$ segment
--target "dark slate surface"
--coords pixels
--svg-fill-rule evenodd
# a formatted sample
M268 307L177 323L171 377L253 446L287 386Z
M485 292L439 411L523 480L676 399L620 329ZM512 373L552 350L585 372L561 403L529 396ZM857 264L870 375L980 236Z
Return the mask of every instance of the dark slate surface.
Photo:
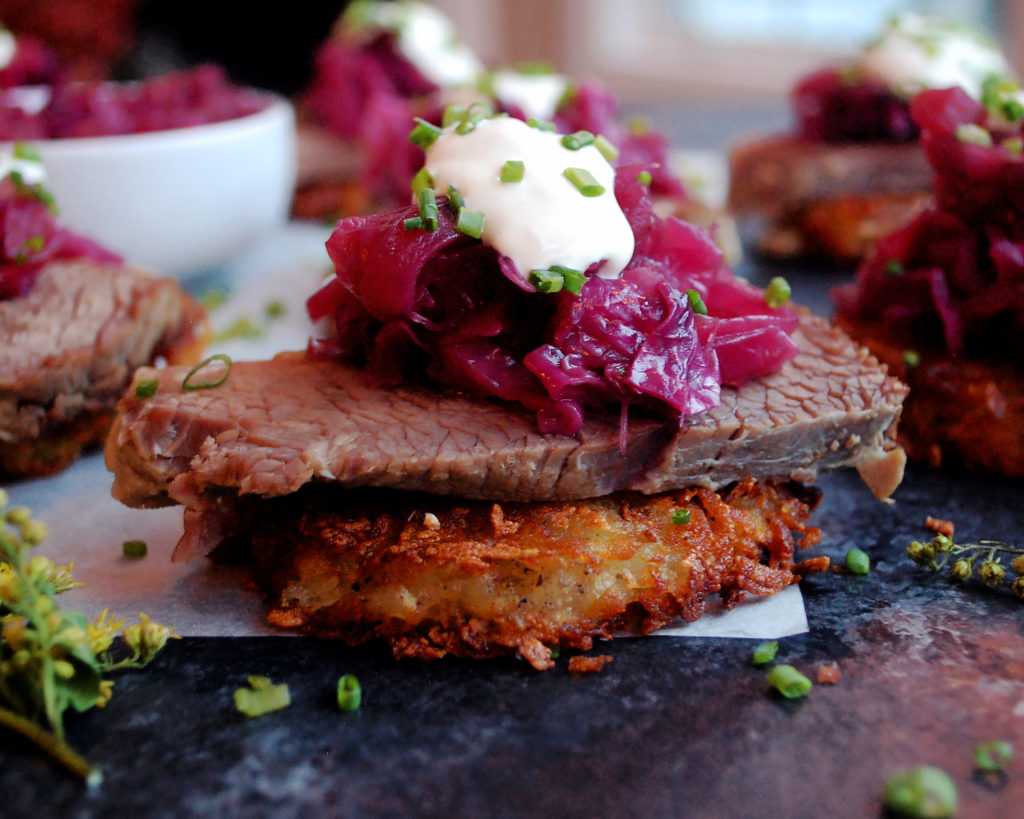
M853 474L830 475L816 520L825 532L821 551L839 559L853 545L869 552L875 565L866 578L828 572L803 583L810 633L783 640L778 658L812 675L822 663L837 661L843 677L833 686L817 685L805 701L787 702L769 691L762 672L749 664L753 640L621 639L596 648L615 657L598 675L571 676L564 655L554 671L537 673L518 660L395 662L379 645L356 649L303 638L187 639L175 643L145 672L120 675L109 707L70 719L69 741L106 772L104 785L91 793L10 734L0 734L0 816L106 817L111 816L544 816L855 817L878 815L882 782L894 769L925 762L947 769L961 790L961 816L1018 816L1024 803L1024 759L1013 762L1006 777L988 781L972 772L972 747L982 739L1009 738L1024 758L1024 605L1005 590L954 586L905 558L907 542L928 537L923 525L927 515L953 519L960 539L996 536L1024 546L1024 482L911 469L893 507L875 501ZM264 674L291 687L292 707L252 721L235 712L231 693L251 674ZM791 279L797 298L825 312L828 289L845 275L748 263L741 270L760 282L781 271ZM358 674L365 693L361 711L342 715L333 704L333 684L342 673Z

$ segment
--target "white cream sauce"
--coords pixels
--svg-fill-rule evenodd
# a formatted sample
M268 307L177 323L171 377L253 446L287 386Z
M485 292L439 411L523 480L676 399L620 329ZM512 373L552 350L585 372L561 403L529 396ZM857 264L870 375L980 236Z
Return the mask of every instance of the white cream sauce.
M550 120L556 112L559 103L569 89L569 81L564 75L553 73L525 73L507 69L493 71L491 78L495 98L504 104L519 107L528 118Z
M583 271L595 262L604 261L597 274L607 278L617 277L633 256L634 240L632 230L614 195L614 169L594 145L571 151L561 144L561 135L533 128L511 116L482 120L469 134L459 135L449 126L427 151L426 166L439 193L454 185L464 199L466 208L484 213L486 222L481 239L512 260L525 278L533 270L559 265ZM566 168L581 168L589 171L605 191L598 196L586 197L562 174ZM523 161L525 171L521 182L500 182L501 169L508 160Z
M7 29L0 27L0 69L6 68L13 60L16 50L16 42L12 33Z

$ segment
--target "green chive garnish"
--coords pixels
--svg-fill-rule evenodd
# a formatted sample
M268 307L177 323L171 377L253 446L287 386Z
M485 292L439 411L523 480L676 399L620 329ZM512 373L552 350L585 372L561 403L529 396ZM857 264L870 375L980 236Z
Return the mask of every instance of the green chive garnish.
M678 525L683 525L691 523L691 511L688 509L676 509L672 511L671 519L673 524Z
M265 313L268 318L275 319L282 317L286 311L285 306L281 301L275 300L268 303L265 307Z
M690 306L694 313L701 315L708 315L708 310L699 292L693 289L689 289L685 291Z
M645 170L638 173L636 177L636 181L640 182L641 184L649 187L652 181L652 176L650 172Z
M561 291L564 286L564 278L561 273L551 269L535 269L530 271L529 278L529 283L533 285L539 292L548 293L555 293Z
M481 238L485 225L485 216L482 212L470 210L460 206L455 226L457 231L475 238Z
M1004 740L991 740L979 744L974 750L974 760L976 768L986 773L995 773L1003 770L1006 764L1012 761L1014 754L1012 745Z
M619 150L601 134L594 137L594 145L606 160L611 164L619 155Z
M209 311L217 308L223 305L229 299L229 291L223 288L211 288L199 295L198 299L203 308Z
M191 368L185 376L181 386L182 390L187 391L215 388L223 384L228 379L233 363L230 357L224 354L214 354L201 361ZM216 361L222 362L226 365L223 375L213 380L194 382L191 380L202 370Z
M585 272L576 269L558 265L554 265L551 269L561 274L563 278L564 289L569 292L578 295L581 291L586 282Z
M921 361L921 356L915 349L904 349L901 354L901 359L906 366L910 368L914 368L920 365Z
M249 717L254 717L285 708L291 704L289 688L286 684L274 685L270 679L266 677L253 675L248 678L249 688L238 688L234 693L234 699L237 710Z
M19 141L14 144L12 153L14 158L34 162L42 162L41 154L29 143Z
M421 118L417 117L415 119L416 124L408 138L411 143L416 145L425 150L431 146L442 133L442 129Z
M432 176L427 168L423 166L415 175L412 181L412 189L414 194L418 195L420 191L429 188L433 188L434 182Z
M527 123L530 127L547 132L552 132L556 131L556 127L554 123L549 121L530 117L532 118L527 119Z
M1015 156L1020 156L1024 151L1024 141L1019 137L1013 137L1002 140L1001 146Z
M565 135L560 139L562 146L570 150L578 150L586 146L594 143L595 139L594 135L590 132L585 130L581 130L571 134Z
M465 203L464 199L455 186L449 185L448 190L448 196L450 205L456 209L464 207Z
M812 681L791 665L782 664L774 667L769 671L767 677L769 684L783 696L790 699L799 698L808 694L813 686Z
M524 178L525 166L523 162L519 160L508 160L503 164L500 175L500 181L503 183L518 183Z
M898 772L886 779L882 799L884 806L898 815L909 817L951 817L958 807L958 792L956 786L947 773L933 766L922 765L914 768Z
M143 557L147 554L148 550L147 544L141 540L129 540L122 543L123 555L128 558L136 559Z
M424 223L422 217L411 217L403 220L403 226L405 230L410 231L419 230L423 229Z
M870 558L867 553L858 548L852 548L847 553L845 559L845 565L848 571L853 574L862 575L867 575L870 570Z
M425 188L417 193L417 199L424 230L431 232L437 230L438 226L438 210L436 202L436 194L432 188Z
M791 293L791 289L789 284L785 278L781 276L777 276L772 278L765 292L765 303L770 308L777 308L783 305L790 299Z
M158 389L158 381L155 379L144 379L137 384L134 391L135 396L142 399L149 398L155 395Z
M755 648L752 655L751 662L756 666L761 666L766 665L774 660L778 651L778 641L766 641L758 644Z
M339 709L343 711L353 711L358 710L361 704L361 686L356 676L352 674L346 674L339 679L337 685L337 701Z
M584 197L596 197L602 195L606 190L593 176L588 169L570 167L563 170L563 175Z
M887 276L896 277L901 276L905 274L905 268L903 264L899 259L891 258L885 263L884 272Z
M464 121L468 118L469 114L467 107L456 105L448 105L445 110L442 117L442 127L448 127Z

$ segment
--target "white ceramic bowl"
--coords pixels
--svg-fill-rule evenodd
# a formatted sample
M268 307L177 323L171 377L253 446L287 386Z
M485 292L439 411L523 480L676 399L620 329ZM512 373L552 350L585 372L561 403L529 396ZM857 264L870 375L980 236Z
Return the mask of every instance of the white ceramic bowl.
M224 122L156 132L97 137L33 141L45 164L48 186L56 198L62 223L123 255L128 262L148 266L167 274L186 276L213 269L282 226L288 217L296 173L294 110L286 100L268 95L271 104L260 112Z

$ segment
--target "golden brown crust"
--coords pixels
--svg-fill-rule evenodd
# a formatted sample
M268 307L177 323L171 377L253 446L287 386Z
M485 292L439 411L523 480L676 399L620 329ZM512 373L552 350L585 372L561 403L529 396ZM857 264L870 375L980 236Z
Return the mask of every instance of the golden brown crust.
M268 618L272 624L356 643L372 638L386 639L396 657L436 658L449 654L478 658L516 653L540 670L551 666L550 647L590 650L594 639L651 632L678 617L693 621L703 614L710 595L718 593L730 607L747 595L770 595L827 564L827 558L795 563L796 546L817 543L819 532L805 523L818 498L800 488L758 484L748 479L727 492L696 489L649 497L629 493L574 503L502 504L385 492L339 492L336 487L311 487L283 499L238 499L229 515L246 527L232 542L248 544L273 601Z

